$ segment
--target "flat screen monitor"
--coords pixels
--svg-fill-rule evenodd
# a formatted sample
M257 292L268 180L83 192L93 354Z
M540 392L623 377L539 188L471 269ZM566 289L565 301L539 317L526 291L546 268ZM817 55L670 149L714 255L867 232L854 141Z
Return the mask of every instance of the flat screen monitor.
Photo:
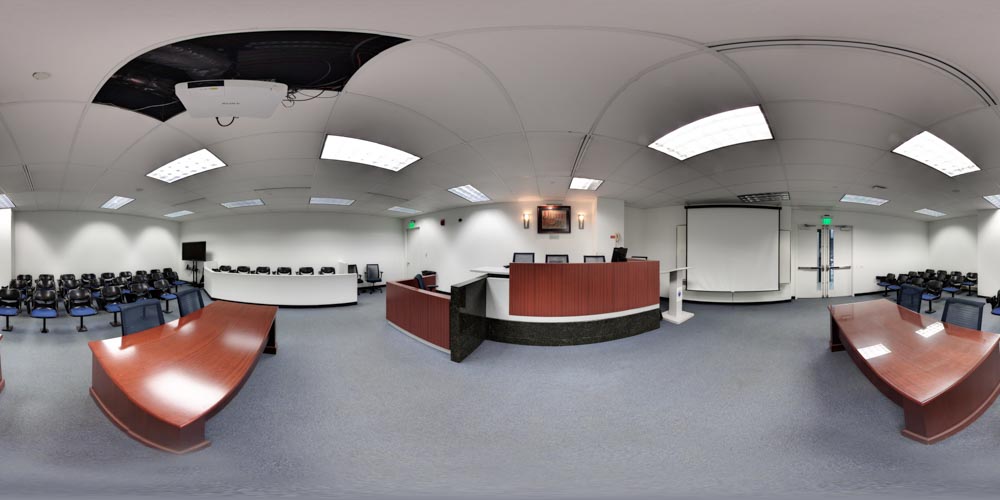
M182 261L206 261L206 242L202 241L203 242L186 242L182 243Z
M613 250L611 262L627 262L627 253L628 249L625 247L615 247Z

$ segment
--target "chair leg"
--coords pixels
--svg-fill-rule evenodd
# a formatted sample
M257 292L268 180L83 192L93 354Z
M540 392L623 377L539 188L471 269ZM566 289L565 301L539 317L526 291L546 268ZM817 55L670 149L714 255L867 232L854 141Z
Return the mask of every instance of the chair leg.
M110 324L110 326L115 327L120 327L121 325L118 321L118 313L114 311L113 316L113 320Z
M84 332L88 331L88 330L84 324L84 317L82 316L78 319L80 319L80 324L77 329L78 332Z
M164 301L166 302L166 308L164 312L167 313L171 313L170 306L170 300L168 299Z
M49 331L47 328L47 318L43 318L43 327L41 331L41 333L48 333Z

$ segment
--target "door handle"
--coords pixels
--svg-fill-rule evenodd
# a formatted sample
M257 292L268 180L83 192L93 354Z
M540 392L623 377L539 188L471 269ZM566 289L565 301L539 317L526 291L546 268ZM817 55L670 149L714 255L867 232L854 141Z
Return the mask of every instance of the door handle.
M829 269L838 270L849 270L853 267L851 266L835 266L837 267L832 267Z
M800 266L799 268L798 266L798 270L820 270L820 268L818 267L804 267Z

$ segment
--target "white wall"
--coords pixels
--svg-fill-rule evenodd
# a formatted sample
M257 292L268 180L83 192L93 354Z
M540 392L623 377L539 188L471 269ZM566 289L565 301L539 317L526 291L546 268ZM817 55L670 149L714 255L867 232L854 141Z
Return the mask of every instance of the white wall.
M978 294L991 297L1000 287L1000 259L997 251L1000 247L1000 210L984 210L978 212L977 225L977 267L979 275Z
M942 269L949 271L976 272L978 268L978 216L970 216L940 221L932 221L928 223L929 253L929 268Z
M5 284L16 275L13 268L13 210L9 209L2 209L0 212L0 283Z
M366 264L379 264L386 280L395 280L403 278L404 237L399 218L329 213L271 213L228 216L183 222L181 226L181 240L185 242L206 241L207 260L230 266L246 265L254 268L261 266L298 268L304 266L314 267L317 271L324 266L336 267L339 261L357 265L362 274Z
M180 258L180 223L135 216L93 212L47 211L21 212L16 210L13 216L13 273L18 274L72 274L132 271L168 267L178 270Z

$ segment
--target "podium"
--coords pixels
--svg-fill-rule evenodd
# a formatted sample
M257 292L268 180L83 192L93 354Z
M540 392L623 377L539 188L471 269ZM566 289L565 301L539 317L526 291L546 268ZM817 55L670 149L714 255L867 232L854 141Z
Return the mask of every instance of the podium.
M661 314L663 319L674 324L681 324L694 316L694 314L689 312L683 311L682 307L683 301L683 287L680 275L680 271L684 271L689 269L689 267L680 267L663 272L660 274L669 274L668 296L669 300L669 310Z

